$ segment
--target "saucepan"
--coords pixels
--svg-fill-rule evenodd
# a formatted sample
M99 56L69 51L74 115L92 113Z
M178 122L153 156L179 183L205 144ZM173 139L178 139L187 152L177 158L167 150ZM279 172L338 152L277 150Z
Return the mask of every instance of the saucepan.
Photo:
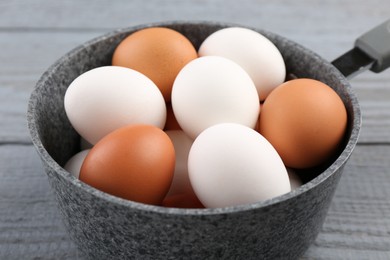
M70 83L79 75L94 68L110 64L115 47L129 34L143 28L158 26L171 28L185 35L197 49L208 35L222 28L236 26L237 24L206 22L177 21L142 25L114 31L83 44L63 56L42 75L30 97L27 114L29 131L34 145L41 159L50 184L54 192L66 227L71 237L84 256L94 259L294 259L302 255L317 236L324 222L328 209L344 168L357 142L361 125L361 113L358 101L347 79L368 68L378 72L389 66L390 40L390 20L358 39L353 49L332 63L328 62L315 53L290 40L270 32L255 28L250 28L268 37L277 47L283 56L288 74L300 77L316 79L325 83L333 88L341 98L347 110L348 118L346 138L338 155L325 166L311 168L303 185L289 193L264 201L229 207L194 209L155 206L118 198L98 190L80 181L63 168L68 159L79 150L80 137L68 121L64 108L64 95Z

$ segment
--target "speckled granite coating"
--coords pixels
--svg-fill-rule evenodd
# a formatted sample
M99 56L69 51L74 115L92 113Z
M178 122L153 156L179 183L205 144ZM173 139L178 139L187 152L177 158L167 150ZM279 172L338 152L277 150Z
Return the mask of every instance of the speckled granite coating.
M271 33L258 30L273 41L281 51L287 65L287 71L298 76L318 79L332 86L342 98L347 108L349 119L348 134L340 155L326 165L307 171L305 175L310 176L308 182L300 188L282 196L264 202L217 209L181 209L152 206L125 200L105 194L79 181L61 167L79 148L79 138L67 120L63 106L64 92L72 80L85 71L103 65L109 65L114 48L125 36L142 27L134 27L117 31L93 40L70 52L49 68L37 84L31 96L27 116L32 140L41 158L50 183L55 192L66 226L79 249L90 259L281 259L294 259L302 255L317 235L324 221L331 200L345 164L357 142L361 121L360 109L355 96L351 91L349 83L332 65L315 54L292 42ZM168 22L160 24L152 24L146 26L165 26L175 29L187 36L196 47L211 33L221 28L235 25L204 22Z

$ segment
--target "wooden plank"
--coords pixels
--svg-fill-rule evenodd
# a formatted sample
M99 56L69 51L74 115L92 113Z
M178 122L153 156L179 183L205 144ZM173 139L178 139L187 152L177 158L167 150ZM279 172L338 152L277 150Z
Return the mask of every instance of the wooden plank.
M27 121L26 117L27 105L27 94L24 90L24 92L1 86L0 89L0 131L0 142L4 143L7 142L29 143L30 140L27 128Z
M321 232L313 246L308 251L305 259L390 259L390 220L388 217L390 214L390 182L389 170L390 164L389 159L390 146L358 146L355 150L351 158L346 167L337 189L324 225Z
M356 77L355 79L351 80L351 84L360 102L363 120L363 125L359 141L362 143L379 143L381 142L390 143L390 68L381 74L377 74L370 72L366 72Z
M284 0L270 3L269 1L242 1L238 2L233 0L193 1L169 0L171 1L158 0L145 2L141 0L128 1L124 0L115 1L115 3L100 1L79 1L75 0L65 1L57 1L37 0L33 1L16 0L0 2L0 23L3 28L17 27L22 28L35 28L44 26L50 28L111 28L121 26L125 23L134 23L175 19L179 20L196 19L201 20L208 19L257 24L265 24L271 27L281 28L285 27L292 29L292 25L285 21L297 21L296 28L311 27L313 31L321 31L321 27L331 28L333 24L339 23L339 27L345 26L346 22L353 23L357 22L354 28L358 29L360 24L372 22L373 25L379 22L379 17L389 15L386 11L390 5L388 1L384 0L362 1L346 0L341 3L337 0L331 0L326 2L305 0L294 1ZM319 21L314 26L311 21ZM367 16L371 19L361 19ZM307 19L300 20L301 16Z
M32 145L0 145L0 193L0 259L76 259L79 255L74 244L69 239L61 220L52 191L50 189L47 178L43 173L40 161Z
M60 33L50 32L30 33L32 32L0 32L0 62L0 93L0 142L30 142L29 134L27 128L26 114L28 101L31 92L36 83L45 70L60 57L78 45L101 34L103 32L64 32Z
M158 0L151 2L146 2L141 0L129 1L122 0L114 2L115 4L98 1L52 1L42 0L30 1L14 0L0 3L0 31L11 31L35 32L44 31L75 31L108 30L146 23L171 20L207 20L229 22L266 29L278 33L294 40L312 49L328 59L332 59L352 46L354 39L363 32L378 24L388 18L388 13L383 10L390 10L390 2L386 0L376 0L369 3L362 1L347 0L340 4L338 0L333 0L324 2L307 0L293 1L286 0L273 2L265 1L238 1L230 0L202 1ZM362 19L362 17L369 17L369 19ZM324 49L324 45L330 47ZM339 46L334 44L340 42Z
M386 0L361 1L347 0L340 4L338 0L325 1L327 2L305 0L293 1L286 0L273 2L265 1L243 1L225 0L205 1L157 0L150 2L140 0L130 1L120 0L113 3L98 1L51 1L43 0L29 1L15 0L0 2L0 31L6 32L15 31L27 33L32 32L76 32L85 32L97 30L110 30L145 23L170 20L208 20L229 22L266 29L283 35L314 50L327 59L333 59L352 46L354 39L364 32L388 18L388 11L390 7L390 2Z
M79 32L57 32L53 31L47 32L0 32L0 45L1 49L0 56L0 79L1 87L11 87L18 90L22 90L31 91L36 82L44 71L59 58L79 45L105 32L103 31Z
M291 39L313 50L328 60L332 60L351 47L355 38L365 31L388 18L388 13L382 10L390 10L390 2L386 0L378 0L368 3L362 1L358 3L352 0L344 1L342 5L335 0L324 3L306 0L293 2L285 0L270 4L260 1L207 1L197 2L176 0L147 2L139 0L135 1L117 1L115 5L111 3L73 1L14 1L0 1L0 50L0 89L0 142L29 142L25 116L29 94L42 73L58 58L79 44L110 30L145 23L168 20L206 20L223 21L262 28L272 31ZM378 75L364 74L352 82L361 99L365 123L360 140L364 142L390 142L390 118L388 100L389 95L390 70ZM305 19L297 21L297 17L305 17ZM366 86L373 88L366 92ZM369 15L370 19L360 19ZM378 99L385 100L378 104ZM366 96L369 91L370 96Z
M346 167L331 205L326 221L318 238L305 255L304 259L388 259L390 255L390 196L389 160L390 146L375 146L363 145L357 147ZM75 246L70 240L64 228L52 193L38 157L32 145L0 145L0 152L0 217L0 259L24 259L28 258L51 259L75 259L80 257Z
M29 136L25 117L29 96L36 82L45 70L60 57L78 45L106 32L105 31L80 32L0 32L0 51L0 60L7 61L0 64L0 119L0 142L29 142ZM390 142L390 69L380 74L367 72L352 80L351 83L360 100L362 109L364 125L362 130L360 142Z

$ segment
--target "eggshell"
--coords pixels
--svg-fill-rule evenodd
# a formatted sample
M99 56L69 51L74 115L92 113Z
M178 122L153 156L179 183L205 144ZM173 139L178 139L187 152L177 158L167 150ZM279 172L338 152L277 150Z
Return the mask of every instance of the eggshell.
M109 134L99 141L91 150L85 159L80 171L80 180L104 192L129 200L156 205L160 205L167 193L169 189L173 176L175 164L175 154L173 144L167 135L159 128L149 125L130 125L118 129Z
M71 173L73 175L77 178L79 178L80 172L81 167L85 158L89 152L90 150L91 149L86 149L77 153L70 158L64 166L64 169Z
M173 130L169 131L165 131L171 140L174 146L176 159L175 162L175 170L174 175L170 189L167 195L178 194L187 193L185 194L190 194L194 193L189 179L188 172L188 155L193 142L193 140L186 135L183 131L179 130Z
M219 30L207 37L201 45L198 52L200 56L216 55L231 59L243 67L250 76L254 82L258 92L260 100L264 100L273 89L285 81L286 74L286 70L283 58L277 47L268 39L259 33L251 29L236 27L231 27Z
M206 56L194 60L187 64L180 72L175 80L172 92L172 105L175 116L179 124L185 133L194 139L198 134L207 128L215 124L227 122L238 123L254 128L260 111L260 104L255 85L247 73L241 67L231 60L222 57L212 56Z
M202 132L195 140L190 151L188 161L189 175L192 186L197 196L204 206L213 208L231 206L261 201L281 195L290 191L290 185L288 175L285 167L280 157L270 143L256 131L243 125L228 123L215 125Z
M64 104L66 113L72 125L78 133L90 143L94 144L99 141L102 137L114 130L129 124L149 124L163 129L166 119L166 109L164 100L161 93L153 82L145 76L134 70L127 68L112 66L104 66L87 71L75 79L70 85L65 93Z
M134 69L142 73L151 79L158 87L161 91L166 101L170 101L172 86L175 78L184 65L197 57L197 53L191 42L184 36L178 32L168 28L158 27L154 27L140 30L130 35L121 42L117 47L114 52L112 60L112 65L127 67Z
M337 152L342 141L347 127L347 113L343 102L334 90L325 84L319 81L311 79L295 79L282 84L273 91L267 98L264 103L260 116L259 131L275 148L278 152L286 166L293 168L307 168L316 166L325 162L334 156Z

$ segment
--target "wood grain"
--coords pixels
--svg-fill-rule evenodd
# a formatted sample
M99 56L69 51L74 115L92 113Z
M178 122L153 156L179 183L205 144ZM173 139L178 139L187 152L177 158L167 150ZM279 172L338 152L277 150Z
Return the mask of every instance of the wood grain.
M38 157L32 145L0 145L0 210L0 259L75 259L78 255L75 245L69 239L61 220L52 191L50 189L47 179L43 172L42 166Z
M47 68L63 55L74 48L78 45L101 34L97 32L64 32L60 33L52 32L16 32L11 30L10 32L0 32L0 119L0 142L14 143L25 142L30 142L27 126L26 115L28 101L30 94L39 78Z
M210 20L230 22L262 28L278 33L311 49L330 61L351 48L356 37L387 18L388 14L383 10L390 10L390 1L374 1L369 4L353 1L343 1L342 7L337 1L329 1L325 4L319 1L279 1L273 4L263 1L241 1L238 7L234 1L191 2L173 1L155 1L147 4L142 1L117 1L115 5L105 3L100 1L86 2L80 1L52 2L45 0L31 2L16 0L16 1L0 1L0 61L8 61L0 63L0 102L6 105L0 107L0 115L2 119L0 126L0 141L11 142L19 141L28 142L24 115L29 94L42 73L57 59L78 45L88 40L111 30L137 24L168 20ZM360 138L360 142L390 142L390 112L388 98L390 94L390 69L380 74L366 73L351 81L361 101L365 124ZM370 19L360 19L369 15ZM295 21L294 25L287 21ZM103 7L106 11L101 13Z
M7 142L29 142L25 116L27 109L28 98L32 90L42 73L53 63L60 57L78 45L105 32L88 32L90 33L68 32L57 32L54 36L61 40L53 40L53 33L24 33L20 32L8 33L0 33L0 49L4 50L0 55L0 60L9 61L0 64L0 116L2 119L0 122L0 141ZM375 74L369 71L350 81L360 101L363 117L364 124L361 135L360 142L383 142L390 143L390 69L380 74ZM28 42L29 44L18 47L20 42Z
M229 22L266 29L287 37L316 52L327 60L331 61L352 47L355 38L390 17L390 0L345 0L313 1L309 0L283 1L247 0L240 1L226 0L201 1L161 0L146 1L138 0L97 1L77 0L60 1L38 0L0 0L0 239L0 259L81 259L76 247L70 240L64 228L53 196L38 157L31 144L26 124L26 114L28 98L35 84L43 72L61 56L83 42L112 30L139 24L171 20L207 20ZM333 200L325 223L320 234L302 259L390 259L390 159L390 69L380 74L367 72L350 81L360 101L363 117L363 125L358 145L346 168Z
M390 175L389 171L390 163L388 157L390 150L390 146L358 146L355 150L351 158L346 167L337 189L335 196L333 200L325 223L319 236L314 244L307 253L307 258L320 259L389 259L390 255L390 207L390 191L388 188L390 184Z

